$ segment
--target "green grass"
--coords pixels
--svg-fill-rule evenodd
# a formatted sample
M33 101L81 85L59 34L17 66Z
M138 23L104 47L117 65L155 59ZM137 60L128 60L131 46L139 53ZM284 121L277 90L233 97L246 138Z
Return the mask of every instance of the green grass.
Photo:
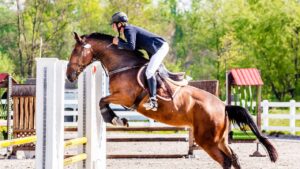
M246 136L248 135L241 136L237 136L233 135L233 140L254 140L257 138L254 136Z
M289 124L290 120L288 119L269 119L269 126L289 126Z
M7 133L7 127L0 126L0 140L5 140L4 135L4 133Z
M300 120L296 120L296 126L299 127L300 125Z
M269 125L272 126L289 126L289 119L269 119ZM282 109L278 108L274 109L275 108L269 110L270 115L271 114L288 114L290 113L288 108ZM300 120L296 120L296 127L300 127ZM297 114L299 114L300 113L300 109L298 108Z
M287 128L290 124L290 123L289 119L269 119L269 126L287 126ZM234 132L233 138L236 139L253 139L255 136L249 131L250 132L249 136L246 135L241 132L243 131L241 131L236 128L233 130ZM289 108L271 108L270 110L269 108L269 113L272 114L290 114L290 112ZM300 120L296 120L296 127L300 127ZM290 134L290 132L288 131L280 131L280 133L285 134ZM296 108L296 114L300 114L300 108ZM279 131L270 131L266 133L276 133ZM300 136L300 132L296 132L296 135ZM262 122L263 124L263 121Z
M288 127L290 124L290 120L288 119L269 119L269 126L284 126ZM269 109L269 113L272 114L288 114L286 115L290 114L290 109L288 108L271 108L273 109ZM296 120L296 127L300 127L300 120ZM296 108L296 114L300 114L300 108ZM289 131L283 131L279 133L286 134L290 134ZM300 135L300 132L296 132L296 135ZM273 131L269 131L271 132L267 132L270 133L275 132ZM262 122L263 124L263 121Z
M289 114L290 113L288 108L271 108L273 109L269 109L269 114Z
M242 131L235 129L233 131L233 139L236 140L252 140L256 139L256 137L251 131L247 131L246 133Z

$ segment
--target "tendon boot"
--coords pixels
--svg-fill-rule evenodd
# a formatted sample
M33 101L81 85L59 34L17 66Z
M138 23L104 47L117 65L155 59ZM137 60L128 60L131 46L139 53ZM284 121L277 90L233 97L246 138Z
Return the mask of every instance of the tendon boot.
M148 110L157 111L158 103L157 104L156 92L157 82L155 76L150 77L152 78L147 79L147 80L149 91L150 98L149 99L146 103L143 104L143 108L144 106L146 110Z

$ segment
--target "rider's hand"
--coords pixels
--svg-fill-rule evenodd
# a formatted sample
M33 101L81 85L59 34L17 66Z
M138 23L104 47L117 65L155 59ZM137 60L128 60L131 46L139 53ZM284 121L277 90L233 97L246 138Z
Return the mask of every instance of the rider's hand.
M116 45L118 45L119 40L118 37L114 37L113 40L113 42L112 43Z

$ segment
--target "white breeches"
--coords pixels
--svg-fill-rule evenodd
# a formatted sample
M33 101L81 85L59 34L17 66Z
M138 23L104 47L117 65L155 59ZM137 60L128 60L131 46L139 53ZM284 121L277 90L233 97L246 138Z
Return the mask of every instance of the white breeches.
M147 79L151 78L155 73L161 64L163 60L167 54L169 50L169 46L167 42L164 42L161 47L151 58L147 67L146 71L145 75L146 74Z

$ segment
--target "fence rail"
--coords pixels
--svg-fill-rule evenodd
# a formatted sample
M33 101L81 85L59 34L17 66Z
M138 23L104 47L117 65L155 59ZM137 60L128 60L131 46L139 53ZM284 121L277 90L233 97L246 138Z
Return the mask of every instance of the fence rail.
M300 120L300 114L297 115L296 112L296 108L300 107L300 102L295 102L295 100L290 100L290 102L268 102L268 100L264 100L261 105L263 109L262 119L263 123L262 129L268 131L274 130L279 131L288 131L292 134L296 134L297 131L300 131L300 127L297 127L296 125L296 121L299 120ZM289 120L289 126L270 126L269 123L269 119L285 119ZM279 107L288 108L289 108L289 114L270 114L269 111L270 108L281 108Z
M298 115L296 111L298 107L299 109L300 107L300 102L296 102L295 100L291 100L288 102L270 102L267 100L263 100L261 104L263 112L262 115L262 130L269 131L287 131L291 133L291 134L295 134L298 131L300 131L300 126L296 125L297 120L300 121L300 112ZM157 127L168 126L166 125L161 123L155 122L155 121L135 112L131 111L116 111L117 115L124 117L128 119L131 126L147 127ZM77 112L75 108L73 111L64 111L65 117L73 117L73 121L69 122L65 122L65 126L70 126L68 127L77 126L76 118L78 113ZM289 120L289 125L287 126L271 126L270 123L270 119L278 119ZM271 114L270 112L270 108L288 108L289 110L289 114ZM73 107L69 105L77 106L78 102L77 100L65 100L65 107ZM6 124L6 120L0 120L0 126L5 126Z

